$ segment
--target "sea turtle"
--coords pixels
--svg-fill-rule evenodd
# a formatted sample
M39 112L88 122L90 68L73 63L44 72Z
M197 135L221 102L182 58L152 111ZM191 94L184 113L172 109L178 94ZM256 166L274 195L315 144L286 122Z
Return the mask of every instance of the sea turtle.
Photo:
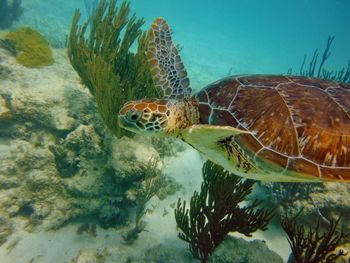
M119 116L120 126L135 133L161 135L173 135L185 141L214 162L237 175L257 180L288 182L312 182L333 180L337 181L350 182L350 85L313 78L284 76L258 75L233 76L222 79L209 85L192 96L187 74L176 47L172 41L169 25L164 19L158 18L153 23L149 32L149 47L147 53L155 85L165 93L163 99L144 99L126 103L120 111Z

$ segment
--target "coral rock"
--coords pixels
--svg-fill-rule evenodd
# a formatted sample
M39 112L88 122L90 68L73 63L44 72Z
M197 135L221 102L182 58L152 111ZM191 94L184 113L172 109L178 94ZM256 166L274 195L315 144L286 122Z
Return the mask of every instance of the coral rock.
M277 254L269 249L264 241L256 240L250 242L245 240L241 238L237 238L230 236L215 250L213 255L209 258L208 263L239 263L243 262L256 263L272 263L270 262L279 263L283 263L283 259Z
M72 263L104 263L105 261L105 256L106 252L103 250L96 250L92 249L90 250L80 251L77 256L73 259L72 258Z
M344 224L344 232L350 232L350 212L349 208L350 204L350 199L348 198L350 190L350 184L328 182L326 183L312 183L308 184L292 183L261 183L260 186L264 191L266 195L259 195L260 198L264 198L266 202L270 202L272 206L278 206L278 214L283 215L287 212L291 214L297 214L302 208L302 211L298 218L301 223L305 225L315 225L315 219L321 214L321 227L326 226L327 228L329 219L336 221L341 215L342 219L341 224Z
M11 112L5 99L1 97L0 98L0 120L9 119L11 116Z

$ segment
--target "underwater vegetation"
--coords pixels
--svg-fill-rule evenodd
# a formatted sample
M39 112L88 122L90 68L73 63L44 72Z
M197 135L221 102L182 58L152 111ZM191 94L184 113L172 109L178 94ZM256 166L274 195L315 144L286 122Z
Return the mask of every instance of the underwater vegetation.
M327 231L330 221L336 221L340 215L342 216L341 221L345 232L350 232L350 209L349 211L350 200L348 197L350 189L350 184L326 183L276 183L258 182L259 192L253 194L253 197L261 199L269 207L277 207L276 212L276 218L280 219L283 218L286 213L291 214L298 214L298 222L303 225L311 225L315 222L314 218L321 216L320 230ZM350 236L346 236L346 242L350 242Z
M17 62L26 67L31 68L41 68L53 64L54 61L52 53L48 43L44 37L37 31L29 27L21 27L15 31L7 33L4 39L0 41L0 46L10 51L16 58Z
M341 257L347 254L342 250L335 251L336 249L347 236L350 236L344 232L342 228L338 231L338 225L340 221L340 217L335 221L331 219L327 230L320 234L320 217L318 217L316 224L313 228L310 224L308 231L304 228L305 227L296 221L299 214L293 217L284 216L281 220L281 225L288 237L288 241L291 247L292 253L287 263L306 263L335 262L336 259Z
M137 19L135 15L129 16L130 10L129 3L125 1L118 7L116 0L109 1L101 0L89 19L80 26L78 25L81 14L79 10L76 11L72 22L69 38L68 49L69 58L73 67L79 75L82 81L88 88L96 100L98 109L103 119L107 126L115 135L119 137L127 132L121 130L117 122L118 113L122 105L128 100L135 99L157 97L157 92L153 83L146 55L147 45L147 34L141 30L141 26L145 23L143 19ZM137 49L135 53L131 52L132 46L137 43Z
M189 243L189 248L194 258L200 259L203 262L207 262L208 257L213 253L215 249L225 238L229 232L238 232L249 237L254 232L258 230L266 230L269 222L273 216L273 210L267 209L257 208L261 203L256 200L250 205L243 207L239 205L251 192L255 181L249 180L245 180L226 171L221 167L207 160L202 169L203 178L203 182L199 193L195 191L191 199L189 208L186 207L186 202L179 199L175 212L175 217L178 227L182 230L179 234L179 238Z
M148 164L144 167L143 172L144 170L143 178L137 190L136 195L136 207L135 226L129 230L124 233L123 238L126 243L130 244L137 239L139 233L140 233L144 230L146 225L144 221L141 220L146 212L146 204L151 198L159 193L160 189L166 187L167 182L165 176L158 167L159 159L154 157L149 160Z
M18 20L21 15L23 12L23 10L21 6L21 0L0 0L0 29L2 29L10 27L14 21Z
M305 53L303 59L299 72L299 76L311 77L315 77L327 80L334 80L345 83L350 83L350 58L347 66L339 70L330 70L325 68L325 64L329 58L331 54L331 49L335 36L329 36L327 40L326 46L323 52L320 60L319 61L320 54L319 50L315 49L311 59L307 62L307 56ZM292 75L292 69L289 69L287 75Z

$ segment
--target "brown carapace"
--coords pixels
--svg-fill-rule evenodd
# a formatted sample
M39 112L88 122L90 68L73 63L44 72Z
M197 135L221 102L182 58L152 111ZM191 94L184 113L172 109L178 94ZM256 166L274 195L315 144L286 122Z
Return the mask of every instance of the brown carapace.
M119 121L122 127L138 133L174 135L183 139L211 160L238 175L258 180L283 181L315 181L337 181L350 182L350 85L313 78L282 76L256 75L246 76L233 76L218 81L206 87L191 97L191 90L187 74L176 47L172 41L170 27L164 19L157 18L149 31L149 48L147 53L154 82L164 96L162 100L143 100L127 103L120 112Z
M238 76L228 78L212 84L203 89L195 96L199 102L200 123L214 125L230 126L251 132L251 134L241 134L233 137L235 142L242 147L252 160L258 161L263 160L276 165L268 167L282 173L291 172L310 175L327 180L343 180L350 181L350 85L330 81L300 77L270 76Z

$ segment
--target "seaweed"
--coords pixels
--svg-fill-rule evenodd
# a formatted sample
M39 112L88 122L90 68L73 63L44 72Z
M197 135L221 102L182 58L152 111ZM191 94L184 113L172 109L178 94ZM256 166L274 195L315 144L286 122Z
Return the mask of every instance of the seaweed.
M319 58L320 54L317 48L315 50L310 61L307 63L307 56L305 53L304 55L299 72L299 75L307 77L313 77L320 78L328 80L334 80L345 83L350 83L350 58L347 66L342 68L339 70L330 70L325 68L325 64L331 55L332 54L331 49L335 36L328 36L326 46L323 52L320 61ZM292 75L292 69L289 69L287 75Z
M238 232L250 237L252 233L258 230L266 230L269 222L273 216L273 210L257 208L262 202L256 200L249 205L244 207L239 205L251 192L255 182L251 180L245 180L225 170L221 167L209 161L204 164L202 171L204 180L201 186L200 192L195 191L190 201L190 207L186 209L186 201L181 202L179 198L175 212L175 217L177 224L181 231L178 237L188 243L190 251L194 257L201 260L201 262L206 262L208 258L219 244L223 241L229 232Z
M137 197L136 195L137 203L135 221L135 226L131 229L125 232L122 236L124 240L127 244L131 244L145 228L146 225L144 221L141 220L146 212L146 205L150 199L154 196L158 194L161 188L165 187L167 182L165 176L158 168L159 159L152 157L142 171L144 171L143 179L137 191Z
M141 30L141 26L145 23L143 19L137 19L135 15L129 16L130 9L129 2L125 1L118 8L116 0L107 1L101 0L87 21L80 26L78 25L81 14L79 10L76 10L71 27L68 44L68 56L73 67L96 100L98 109L107 127L118 137L129 133L122 131L118 124L117 117L120 109L124 103L130 100L159 97L159 95L153 83L146 55L148 39L147 34ZM132 47L137 43L137 48L135 53L131 52Z
M45 38L37 31L29 27L22 27L14 31L6 34L5 39L1 41L1 46L9 50L12 54L16 55L16 61L26 67L33 68L41 68L53 64L54 60L53 57L52 52Z
M320 232L320 223L321 217L319 216L316 222L316 227L309 226L308 232L302 225L297 223L297 218L301 212L301 210L295 217L288 217L286 214L281 220L281 225L288 237L288 241L292 250L292 254L287 263L306 263L335 262L336 259L346 254L341 248L336 254L335 250L343 239L350 236L344 232L342 227L339 232L337 230L341 217L336 220L331 220L327 231L322 234Z
M0 29L2 29L10 27L14 21L17 21L23 12L23 10L21 6L21 0L11 0L13 1L5 0L0 0Z

